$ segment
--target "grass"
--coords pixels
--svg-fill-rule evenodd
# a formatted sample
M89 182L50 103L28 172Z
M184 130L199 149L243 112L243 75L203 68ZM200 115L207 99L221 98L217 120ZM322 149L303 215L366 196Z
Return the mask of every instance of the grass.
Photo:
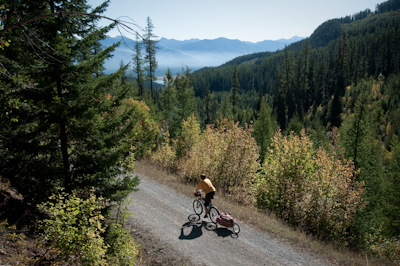
M240 225L245 224L257 229L277 239L282 242L290 244L304 252L319 258L327 263L331 265L346 265L350 266L367 265L375 266L390 265L395 265L391 261L383 260L350 248L331 242L323 241L303 232L296 228L291 227L274 215L260 210L252 206L243 206L229 199L228 197L217 192L215 202L219 209L229 213L238 220ZM197 184L191 183L186 183L174 174L156 167L152 166L150 162L146 160L136 161L135 168L138 173L147 177L157 182L175 190L180 194L191 197Z

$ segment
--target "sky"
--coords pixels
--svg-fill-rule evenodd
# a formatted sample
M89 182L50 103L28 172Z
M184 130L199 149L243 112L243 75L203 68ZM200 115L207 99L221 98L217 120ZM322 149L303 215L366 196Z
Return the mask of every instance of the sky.
M267 40L289 39L294 36L303 37L309 37L319 25L328 20L355 14L368 8L374 11L377 4L384 2L383 0L269 0L111 0L109 7L103 15L115 19L119 19L128 23L135 23L138 27L128 24L135 30L142 34L148 18L150 18L154 26L153 33L159 37L178 40L201 39L215 39L221 37L243 41L256 42ZM112 30L109 35L113 37L122 34L131 39L135 39L135 35L127 31ZM105 0L87 0L93 8L101 4ZM103 19L99 22L100 26L109 24L109 20Z

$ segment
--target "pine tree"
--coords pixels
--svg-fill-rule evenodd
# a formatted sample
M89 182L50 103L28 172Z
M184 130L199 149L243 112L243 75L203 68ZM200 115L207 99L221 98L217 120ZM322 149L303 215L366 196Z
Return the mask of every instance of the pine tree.
M343 31L342 36L337 46L337 54L335 62L335 67L336 83L334 97L331 107L331 115L330 120L333 126L339 126L341 121L340 120L340 113L342 112L342 108L341 104L340 99L344 96L346 87L348 85L349 67L349 47L347 35L347 31Z
M266 97L263 97L260 110L257 115L257 119L254 123L254 130L252 134L260 148L260 156L259 158L261 163L263 163L267 149L271 143L271 139L274 134L274 129L271 117L270 107L269 106Z
M387 196L387 201L388 205L385 211L389 219L389 223L385 224L387 235L390 236L397 237L400 230L400 142L397 136L394 136L391 141L392 159L389 166L388 177L389 181L387 184L388 191Z
M204 99L204 104L203 104L205 111L205 125L207 125L211 123L211 105L212 101L211 94L208 88L207 88Z
M133 72L136 73L136 81L138 88L138 95L141 99L142 98L144 94L144 87L143 83L144 79L143 70L143 66L142 49L143 43L139 38L138 34L136 34L136 40L134 48L133 61Z
M371 100L370 84L364 80L359 84L360 91L357 100L355 108L354 113L348 117L346 122L343 126L343 143L346 149L346 156L354 161L355 167L358 168L360 164L359 155L362 142L368 134L370 121L369 120L368 109L368 105Z
M177 102L177 94L176 89L174 85L174 79L171 72L169 68L168 68L167 72L164 78L164 87L163 87L160 95L161 101L161 105L163 114L163 118L166 122L168 126L170 122L173 118L173 116L176 116Z
M190 86L189 77L189 73L182 69L182 72L175 77L174 84L174 88L176 91L176 96L177 102L175 106L176 113L173 115L170 127L170 134L171 138L176 138L180 134L181 130L181 122L186 119L193 113L196 117L198 116L197 111L196 101L194 95L194 91L192 86Z
M237 109L238 99L238 94L240 87L240 85L237 74L237 67L238 66L234 65L234 71L232 76L231 85L230 96L230 100L232 108L232 112L233 116L235 116L237 112L236 107Z
M218 112L218 119L221 115L223 119L224 118L231 119L232 117L232 110L230 102L230 98L229 93L225 92L223 92L220 105Z
M0 175L10 181L12 186L16 188L32 206L47 199L58 187L63 187L68 191L90 187L94 187L97 193L114 200L120 199L132 190L138 180L128 176L120 178L124 171L120 164L129 153L125 142L131 128L129 122L129 112L117 117L112 117L113 109L119 105L127 90L116 92L114 96L107 97L107 91L114 80L120 79L126 67L111 75L96 77L101 70L103 63L110 55L116 45L101 51L94 51L93 47L98 47L98 40L104 37L110 27L99 29L92 27L96 17L89 17L82 15L73 16L52 16L26 26L35 39L26 39L23 30L16 29L6 34L6 38L17 44L5 52L0 51L8 70L17 73L23 73L32 77L35 89L17 90L13 93L25 102L18 111L19 122L6 129L9 139L0 142L0 150L8 150L7 155L2 153ZM14 23L18 19L27 20L39 14L52 14L63 11L88 13L89 6L83 1L74 0L66 2L48 1L44 4L40 2L26 0L15 2L15 10L5 23ZM102 13L109 2L105 2L101 7L95 9L97 14ZM39 38L41 48L35 51L33 44Z
M277 83L277 90L274 94L274 109L276 109L277 114L279 123L282 130L286 129L287 122L292 118L296 111L295 90L294 82L295 76L295 66L293 54L293 51L289 51L287 46L284 51L283 65L281 66Z
M150 17L148 17L147 20L147 25L145 29L144 40L145 51L146 51L145 57L145 61L146 65L147 75L146 79L149 81L150 85L150 94L152 99L154 99L153 82L157 79L155 75L155 72L158 66L158 64L156 60L156 52L158 48L157 45L158 39L157 41L158 36L154 35L153 31L154 27Z
M309 44L309 39L307 38L302 52L301 55L300 74L299 81L299 88L301 104L297 107L299 107L297 111L300 117L300 119L302 119L304 115L304 111L308 109L311 104L309 99L311 95L309 95L310 87L309 74L310 76L310 58L311 48Z

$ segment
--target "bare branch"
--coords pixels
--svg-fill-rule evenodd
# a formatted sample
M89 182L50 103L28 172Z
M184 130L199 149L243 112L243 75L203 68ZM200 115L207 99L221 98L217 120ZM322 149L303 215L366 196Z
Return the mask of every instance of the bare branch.
M56 12L58 13L54 13L46 15L36 17L29 19L25 21L16 23L8 27L1 30L0 31L0 35L11 30L23 25L39 20L51 17L70 15L76 15L93 16L95 17L107 19L116 23L116 24L128 29L136 34L138 34L140 38L145 39L139 33L124 23L123 23L117 19L113 19L108 17L95 14L91 13L77 12ZM133 24L136 26L138 25Z

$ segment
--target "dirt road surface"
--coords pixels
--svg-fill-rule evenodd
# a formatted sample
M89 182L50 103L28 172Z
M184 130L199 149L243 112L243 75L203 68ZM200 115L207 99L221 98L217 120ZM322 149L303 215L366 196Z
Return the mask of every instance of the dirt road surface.
M141 180L138 191L131 194L132 203L129 204L128 209L134 215L130 221L132 228L140 228L151 233L157 244L152 248L172 254L178 259L176 265L232 265L322 265L326 265L324 262L298 251L287 244L282 243L257 230L245 225L245 221L237 221L241 229L240 233L236 235L229 229L214 225L208 218L199 217L194 213L192 205L194 198L184 196L167 187L138 174ZM213 202L218 208L218 199Z

